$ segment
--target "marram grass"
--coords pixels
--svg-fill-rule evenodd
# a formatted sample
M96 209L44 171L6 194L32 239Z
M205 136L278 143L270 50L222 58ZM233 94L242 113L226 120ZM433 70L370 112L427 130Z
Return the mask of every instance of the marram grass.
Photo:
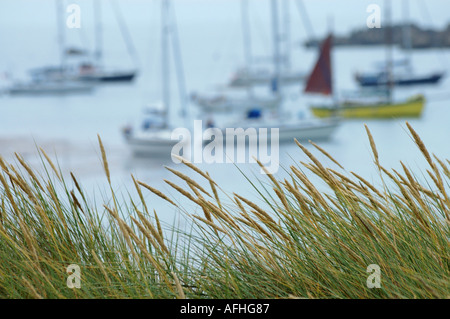
M148 207L144 198L150 192L175 206L177 201L143 182L133 179L139 202L129 199L119 201L112 185L105 151L99 138L104 168L111 191L103 206L91 201L73 174L67 181L41 149L45 177L36 172L18 155L16 163L12 165L0 159L0 297L5 298L450 298L450 250L449 246L450 200L447 190L450 179L450 162L441 160L430 154L416 132L407 124L412 137L428 163L429 184L421 184L414 174L402 163L403 171L389 170L381 166L374 140L366 127L374 158L375 169L379 172L381 187L377 187L356 174L349 173L324 150L312 144L337 165L334 169L325 167L307 149L296 142L311 161L289 168L289 178L279 180L269 174L266 182L254 185L260 197L258 201L251 201L237 194L227 194L205 173L190 163L184 162L201 183L180 172L169 169L177 177L178 183L166 181L168 185L196 206L195 213L178 208L191 222L191 229L168 228L161 224L156 213ZM67 266L77 264L81 270L81 288L67 288ZM377 264L381 271L381 288L367 288L367 266ZM319 191L303 171L311 172L327 184L328 192Z

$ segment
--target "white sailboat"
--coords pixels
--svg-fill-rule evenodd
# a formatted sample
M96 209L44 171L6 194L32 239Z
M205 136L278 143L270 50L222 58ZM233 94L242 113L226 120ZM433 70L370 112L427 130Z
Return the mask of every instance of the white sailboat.
M179 50L179 45L175 23L170 26L170 14L172 7L171 0L162 0L161 10L162 8L162 52L161 56L162 76L162 93L163 103L158 106L151 106L146 115L147 119L142 127L134 130L131 126L124 129L124 136L127 144L134 156L150 156L154 157L165 156L170 156L172 148L180 141L171 139L173 129L169 120L171 103L170 92L169 42L170 36L174 37L172 42L174 46L175 56L179 59L175 59L175 63L177 64L179 73L182 68L181 58ZM180 94L183 103L185 94ZM185 90L182 84L180 91ZM178 74L179 78L182 75Z
M246 129L251 128L255 128L257 132L262 128L267 128L269 133L272 128L278 128L280 142L291 142L296 138L297 140L304 141L310 140L317 141L329 139L340 125L340 121L336 118L332 118L328 120L310 119L295 119L290 113L281 111L281 105L276 112L268 112L265 110L258 111L254 110L248 113L245 119L230 124L225 127L237 127ZM272 9L273 37L273 44L274 48L273 59L275 74L274 82L277 89L275 92L276 96L281 96L281 86L276 83L280 83L281 65L279 41L280 34L279 31L279 17L277 0L271 0ZM241 130L240 133L247 136L248 132ZM226 128L221 128L222 132L226 134ZM329 80L331 83L331 72L329 72Z
M279 83L284 86L291 85L296 85L306 80L307 76L306 72L296 70L292 70L290 54L291 49L290 40L290 12L291 14L290 0L282 0L283 18L283 36L278 36L278 41L283 42L284 46L284 53L279 55L280 62L284 66L277 75L274 73L277 71L267 67L255 67L251 51L251 36L249 18L249 0L241 0L241 8L243 25L244 43L246 54L245 67L237 70L232 77L229 83L230 87L266 86L270 86L275 76L278 77Z
M37 68L30 71L33 80L42 82L47 81L68 81L89 82L83 86L92 86L93 83L106 83L129 82L133 81L137 74L137 54L126 24L116 1L110 1L120 28L123 39L126 44L130 56L134 60L136 67L125 69L105 67L103 56L103 37L101 0L94 0L93 3L95 22L95 48L93 53L89 60L84 59L81 61L77 60L69 62L67 58L73 55L70 50L65 49L64 29L60 30L60 34L62 58L65 61L63 66ZM87 53L83 49L81 54L74 54L83 56ZM59 4L62 0L56 0ZM62 8L58 8L59 13Z
M54 95L79 94L89 93L93 90L92 86L86 85L85 84L67 81L47 81L43 82L16 83L7 89L7 92L11 95Z
M58 39L60 54L60 65L55 67L47 67L40 69L34 70L30 81L24 82L16 82L6 89L7 93L14 95L46 95L80 93L90 93L93 89L92 85L81 83L77 83L65 76L67 68L66 61L65 42L65 36L64 32L65 28L65 23L63 14L64 10L63 4L61 0L55 0L59 34Z
M253 109L257 108L269 110L274 110L278 109L283 101L282 96L273 94L271 90L263 95L261 91L255 92L254 87L262 84L270 88L274 78L274 73L265 69L259 70L254 73L251 78L247 76L236 79L236 85L226 85L226 89L212 94L191 93L191 101L194 103L205 113L221 113L238 112L245 113ZM250 28L248 17L249 5L249 0L241 0L241 11L242 15L241 19L243 34L243 47L245 62L247 66L252 65L252 54ZM301 79L292 76L289 81L296 81L300 83ZM244 73L256 71L254 69L245 69ZM286 82L284 78L281 82Z
M445 77L446 72L442 71L433 71L421 74L415 73L412 63L412 30L409 12L410 8L409 0L403 0L402 4L404 15L404 25L402 29L402 36L403 46L406 51L406 58L396 63L390 61L390 64L382 63L377 67L377 71L370 73L355 73L355 79L361 87L370 88L380 88L388 86L391 81L393 86L404 87L427 85L434 85L439 84L441 80Z
M274 73L269 70L265 68L241 68L236 71L233 76L229 84L230 87L236 87L259 86L265 86L270 85L271 81L274 77ZM280 80L281 84L286 85L294 85L304 81L307 77L306 73L298 71L299 72L284 71L280 76Z
M271 110L276 110L282 102L282 97L270 95L268 96L260 96L250 95L245 92L220 92L209 95L199 95L195 93L191 93L191 101L201 108L204 113L214 113L245 112L257 108Z
M90 81L106 83L119 82L132 82L138 73L137 68L123 69L105 68L103 60L103 50L102 41L103 37L102 30L102 21L101 14L102 10L101 5L101 0L96 0L93 2L94 8L96 27L95 35L96 39L95 60L95 64L81 65L78 74L76 74L76 79L80 81ZM137 57L136 50L130 36L129 32L116 1L110 1L120 28L124 42L126 43L129 54L133 59L137 66Z

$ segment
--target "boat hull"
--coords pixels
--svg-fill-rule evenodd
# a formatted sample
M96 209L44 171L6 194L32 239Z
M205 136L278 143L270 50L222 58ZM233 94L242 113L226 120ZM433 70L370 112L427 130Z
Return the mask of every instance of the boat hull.
M81 94L88 93L92 92L93 88L92 86L84 85L67 85L63 84L49 85L46 84L42 85L36 85L18 85L8 89L8 93L12 95L56 95L77 94Z
M266 125L263 124L244 127L240 134L245 137L251 137L256 134L257 136L260 128L261 129L267 128L267 139L271 141L271 129L278 129L279 143L293 142L295 138L299 141L322 141L330 139L341 123L337 120L333 119L333 120L317 122L291 124L271 125L270 124ZM226 129L222 129L222 132L226 138ZM254 130L247 130L249 129L256 129Z
M314 115L319 118L328 118L334 116L339 116L345 118L365 118L369 119L374 118L393 118L404 117L413 118L421 116L425 103L425 98L422 96L418 96L410 99L403 103L391 104L360 105L356 104L344 104L337 109L328 107L312 107L311 110Z
M429 76L419 77L405 78L397 79L393 82L395 86L404 86L425 85L433 85L438 84L443 77L444 77L444 73L438 73ZM366 75L368 76L356 76L356 79L360 86L365 87L386 87L389 83L383 78L376 76Z
M170 158L173 147L180 141L174 140L166 140L168 139L160 140L150 140L142 138L129 138L127 141L128 146L134 156L143 157L165 157Z
M282 101L281 99L232 99L234 98L226 99L228 98L220 99L210 99L198 97L192 100L196 104L205 112L226 112L243 111L247 111L251 109L258 109L273 110L278 108Z
M254 76L250 75L250 76L241 75L237 76L230 81L229 86L232 87L239 88L258 85L259 86L267 86L271 84L273 80L274 76L273 75L261 76ZM281 75L280 82L284 85L297 84L305 81L307 75L298 73L300 74L293 74Z
M129 82L133 81L136 76L136 72L129 72L131 73L115 74L91 75L92 76L83 76L79 78L80 81L95 82L110 83L125 82Z

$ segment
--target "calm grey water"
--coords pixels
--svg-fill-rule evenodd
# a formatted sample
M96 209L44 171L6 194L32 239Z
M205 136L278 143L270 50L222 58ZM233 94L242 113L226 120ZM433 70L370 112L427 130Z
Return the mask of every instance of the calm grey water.
M30 162L37 164L35 143L51 154L57 153L59 163L65 174L73 170L87 189L103 193L106 185L97 144L97 134L101 135L107 150L115 188L124 192L132 187L131 172L142 180L171 194L176 194L164 185L163 179L171 177L161 166L176 166L168 160L156 159L135 159L129 154L120 132L120 127L138 117L144 105L160 100L159 1L119 1L138 52L141 69L139 78L132 84L100 87L90 95L66 96L18 97L0 96L0 155L10 159L15 151L21 152ZM175 0L188 91L208 91L227 81L235 69L243 63L239 0ZM53 0L2 0L0 6L0 74L7 73L17 79L24 78L28 69L55 63L58 59L56 19ZM368 124L378 145L381 162L387 167L398 168L400 159L414 169L424 170L428 167L406 132L403 119L383 121L347 121L339 129L331 141L320 144L350 171L355 171L370 180L376 180L376 172L371 164L372 159L363 124ZM431 151L444 158L450 158L450 79L446 79L439 86L397 90L396 95L400 97L418 93L426 94L428 101L423 118L410 121ZM364 27L367 16L365 10L368 4L382 2L353 0L339 1L326 0L314 1L304 1L310 14L315 34L324 35L331 25L337 34L358 27ZM339 48L334 51L335 80L338 91L356 89L352 76L355 70L366 70L375 62L385 58L384 48ZM110 7L104 0L104 37L105 65L126 67L133 66ZM271 41L268 1L253 0L251 16L254 54L260 56L271 54ZM295 69L310 70L316 57L316 51L304 49L298 45L308 36L294 5L290 15L292 26L292 58ZM203 165L226 191L238 192L252 198L256 193L234 165ZM419 1L411 1L411 15L415 21L423 25L443 28L450 19L447 1L438 0L426 1L432 21L428 20ZM68 42L72 46L93 45L93 17L90 1L65 1L80 4L82 11L82 30L66 30ZM441 50L416 51L412 57L416 71L449 70L450 52ZM302 87L298 85L289 91L289 98L283 107L293 113L306 112L311 99L300 94ZM296 146L288 144L280 147L281 165L289 166L295 161L306 160ZM175 212L163 202L152 195L148 195L149 202L169 221ZM172 73L173 95L172 120L177 125L181 125L175 75ZM259 174L255 165L239 165L246 174ZM394 19L400 22L401 16L399 0L394 7ZM396 57L402 57L403 53L396 50ZM185 168L177 167L184 172L189 172ZM285 176L281 169L278 176ZM0 85L8 84L3 80ZM194 106L190 107L195 114Z

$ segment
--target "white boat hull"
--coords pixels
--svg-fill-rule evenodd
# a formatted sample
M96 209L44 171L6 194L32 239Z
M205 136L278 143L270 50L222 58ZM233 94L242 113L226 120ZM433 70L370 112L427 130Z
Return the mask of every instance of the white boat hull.
M293 142L295 138L299 141L321 141L330 139L341 123L337 120L332 120L328 121L317 121L303 122L284 124L258 124L242 127L244 131L241 135L252 136L251 131L255 132L259 135L259 129L263 128L267 128L268 140L271 140L271 129L278 129L279 139L279 143ZM224 136L226 136L226 129L222 129ZM248 131L249 128L254 128L255 130Z
M170 157L173 148L179 141L165 140L151 140L140 138L131 138L126 141L133 155L138 156L143 156L164 157Z
M85 93L89 93L93 90L92 86L88 85L60 83L51 84L47 83L40 83L36 84L21 84L15 85L7 90L9 94L14 95L56 95L60 94Z
M136 134L125 135L125 139L127 144L134 156L157 157L165 157L170 158L172 149L179 141L171 139L172 131L169 129L155 130L143 131Z
M198 97L192 101L197 104L204 112L228 112L243 111L247 111L251 109L257 109L274 110L278 108L282 100L278 98L258 99L236 99L230 98L216 99L204 98Z
M265 86L270 85L273 80L274 76L272 74L262 75L255 75L251 74L249 75L242 74L235 76L231 81L229 85L231 87L245 87L258 85L259 86ZM289 85L294 84L296 85L305 81L307 77L305 73L295 73L291 74L281 74L280 79L281 84L285 85Z

